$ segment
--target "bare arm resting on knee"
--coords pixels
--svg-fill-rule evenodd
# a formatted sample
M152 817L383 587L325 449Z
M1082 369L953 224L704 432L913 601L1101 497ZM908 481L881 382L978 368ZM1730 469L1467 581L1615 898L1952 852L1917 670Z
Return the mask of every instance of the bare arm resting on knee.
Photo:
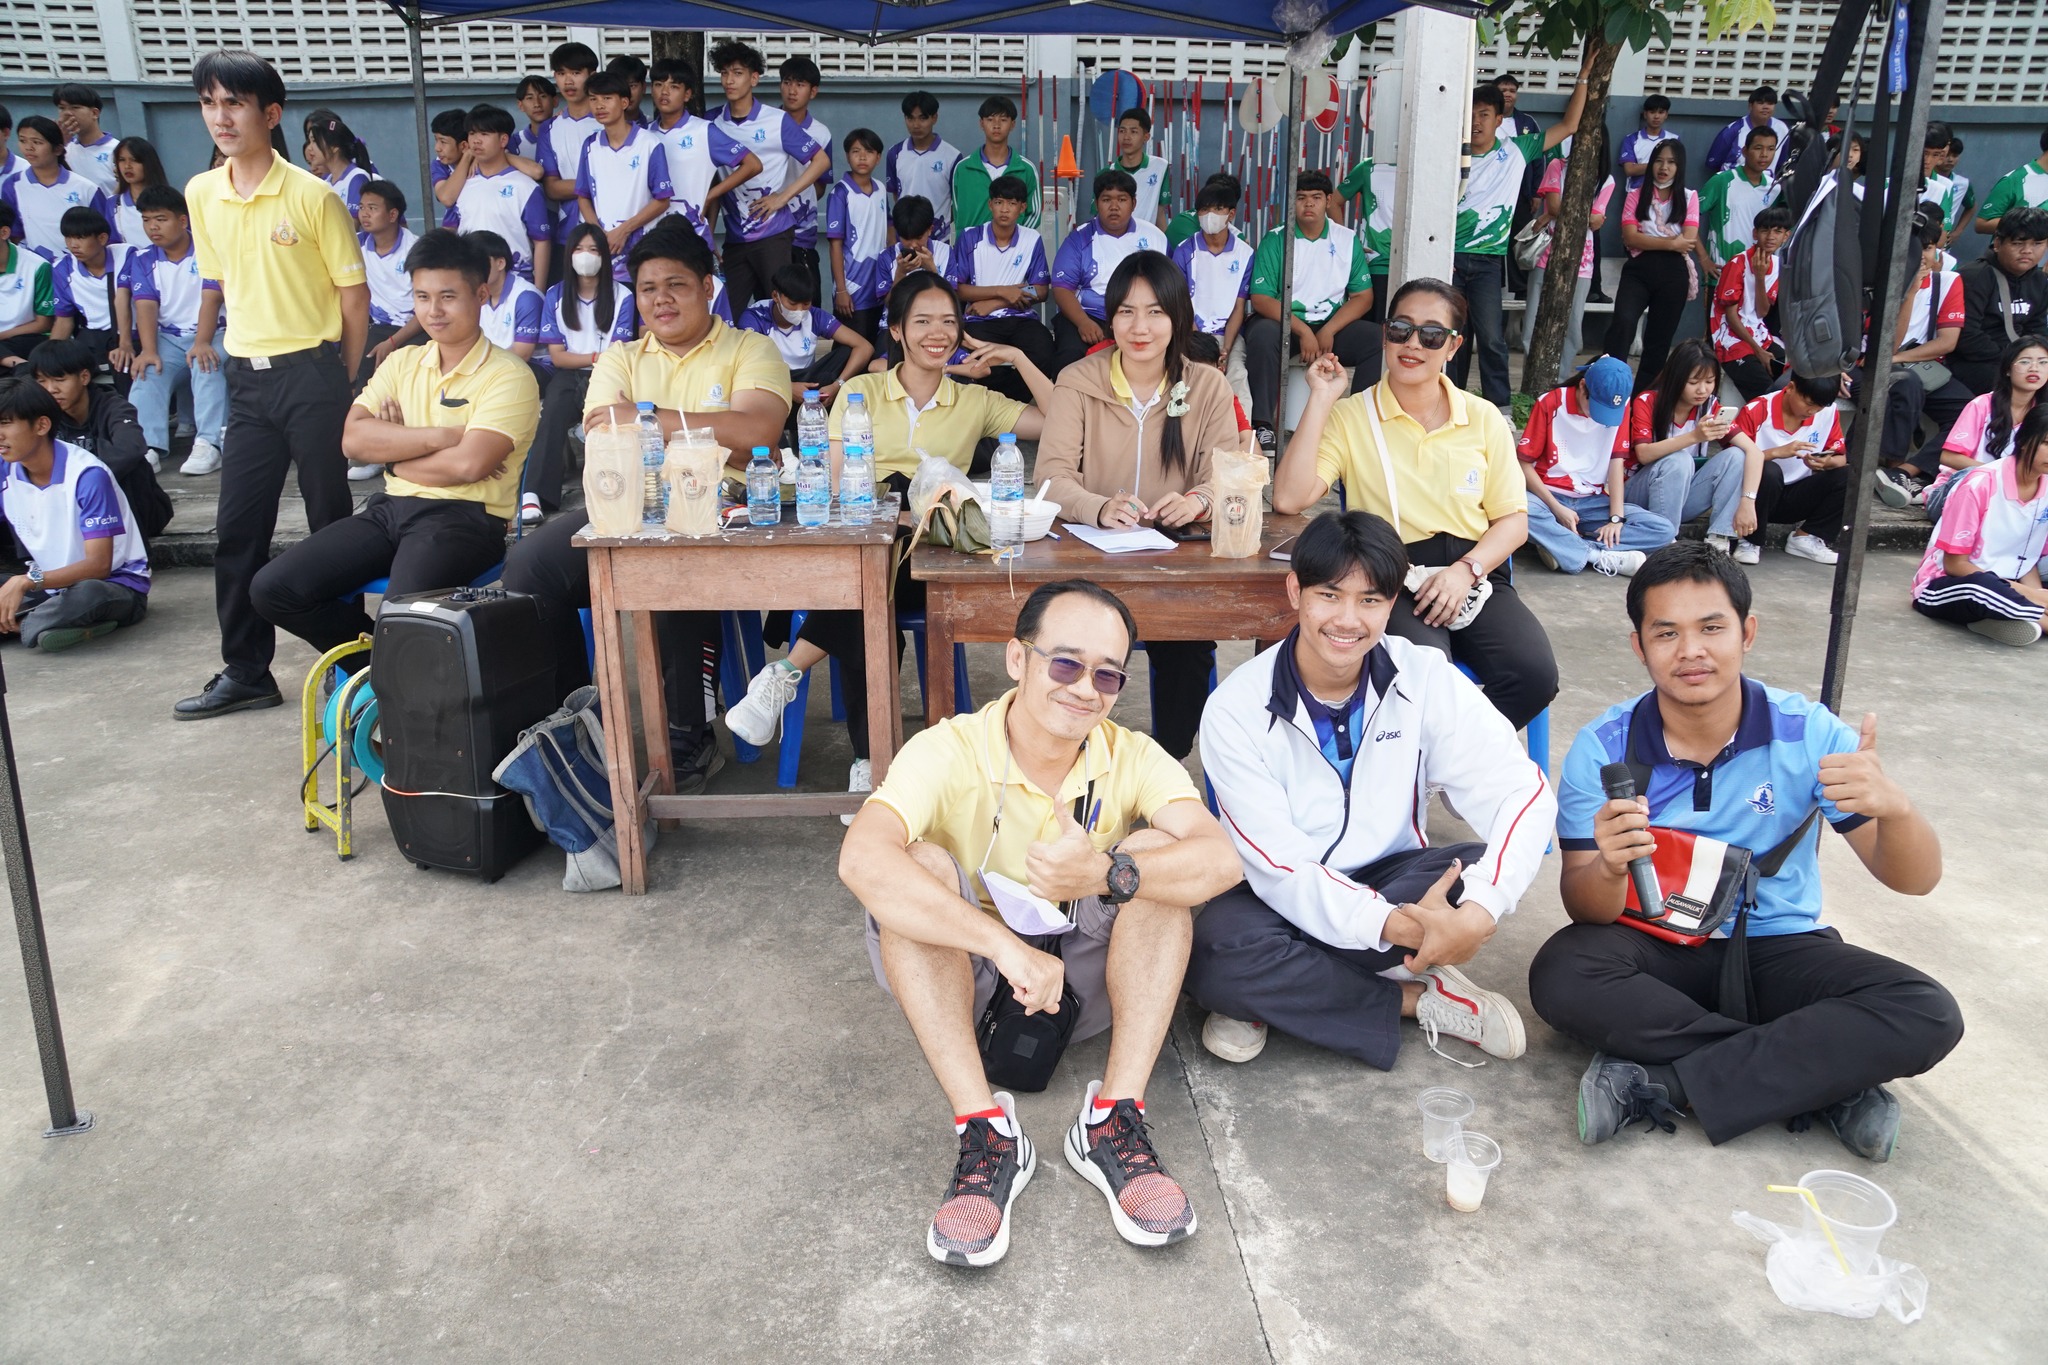
M1244 877L1235 849L1217 821L1199 801L1175 800L1157 811L1150 828L1169 838L1146 837L1144 830L1127 838L1123 846L1138 866L1141 898L1152 902L1190 908L1226 891ZM1061 808L1057 840L1032 844L1027 857L1030 888L1037 894L1059 902L1106 894L1111 855L1096 850L1070 812Z

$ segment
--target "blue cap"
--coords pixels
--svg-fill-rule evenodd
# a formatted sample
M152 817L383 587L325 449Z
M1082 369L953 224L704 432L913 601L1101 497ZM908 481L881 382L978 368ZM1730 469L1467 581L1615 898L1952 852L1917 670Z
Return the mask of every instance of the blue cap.
M1625 361L1611 356L1602 356L1581 369L1579 375L1584 386L1590 415L1601 424L1610 427L1619 427L1625 419L1633 390L1633 373Z

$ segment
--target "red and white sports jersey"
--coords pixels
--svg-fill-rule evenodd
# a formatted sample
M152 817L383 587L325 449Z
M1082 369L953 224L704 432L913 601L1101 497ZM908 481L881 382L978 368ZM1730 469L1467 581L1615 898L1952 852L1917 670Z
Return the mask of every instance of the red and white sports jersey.
M1635 454L1635 446L1654 444L1684 432L1697 422L1720 411L1723 406L1718 398L1710 395L1705 402L1685 412L1673 411L1669 429L1663 436L1656 435L1653 419L1658 393L1653 389L1636 395L1631 401L1628 424L1628 452L1624 457L1625 471L1631 473L1641 465ZM1715 452L1708 441L1700 441L1688 448L1673 452L1663 458L1690 459L1696 466Z
M1796 440L1808 442L1825 451L1844 450L1844 435L1835 405L1827 404L1803 423L1794 421L1785 411L1786 390L1781 390L1752 401L1739 413L1732 430L1747 436L1766 451ZM1787 485L1798 482L1812 473L1803 460L1795 457L1782 457L1775 461Z
M1584 412L1579 385L1575 383L1549 391L1537 399L1517 448L1520 459L1534 465L1539 479L1547 486L1574 496L1594 496L1606 490L1610 459L1629 457L1628 422L1610 428Z
M1896 342L1898 350L1929 343L1942 328L1962 328L1965 316L1964 296L1959 274L1951 271L1935 270L1917 284L1909 321Z
M1752 349L1729 324L1723 308L1732 304L1759 344L1767 346L1774 340L1764 320L1777 298L1781 270L1778 256L1770 258L1768 273L1760 290L1753 266L1754 247L1731 259L1722 267L1714 297L1714 323L1712 337L1717 357L1725 363L1751 355Z

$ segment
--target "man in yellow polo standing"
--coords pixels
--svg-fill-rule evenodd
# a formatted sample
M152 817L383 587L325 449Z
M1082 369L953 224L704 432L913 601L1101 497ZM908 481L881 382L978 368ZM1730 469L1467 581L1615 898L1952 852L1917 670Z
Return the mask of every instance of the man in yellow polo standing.
M192 77L209 133L225 159L221 166L195 177L186 188L201 276L220 283L229 324L230 355L225 358L229 400L217 518L216 597L224 666L199 694L175 703L174 718L185 721L282 704L270 671L276 632L252 604L251 585L268 558L286 469L294 463L312 532L352 513L341 435L350 403L349 378L360 366L369 322L369 296L362 257L345 204L323 180L289 163L272 145L287 94L281 77L267 61L246 51L217 51L198 59Z

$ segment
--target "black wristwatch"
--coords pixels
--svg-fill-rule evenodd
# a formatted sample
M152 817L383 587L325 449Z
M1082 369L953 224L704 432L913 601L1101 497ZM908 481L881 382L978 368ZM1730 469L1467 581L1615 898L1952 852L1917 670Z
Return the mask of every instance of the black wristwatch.
M1611 515L1608 519L1608 525L1621 525L1625 524L1625 517L1618 515Z
M1137 895L1140 879L1138 866L1131 855L1114 850L1110 854L1111 864L1106 877L1107 890L1102 899L1108 903L1118 905L1128 902Z

